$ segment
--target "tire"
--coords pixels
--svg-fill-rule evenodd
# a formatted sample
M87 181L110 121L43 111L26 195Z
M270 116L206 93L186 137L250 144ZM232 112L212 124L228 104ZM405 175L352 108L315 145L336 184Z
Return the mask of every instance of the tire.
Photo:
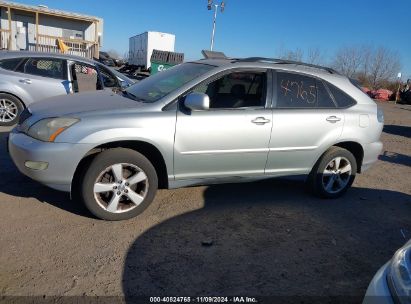
M314 166L307 181L308 186L312 193L323 198L337 198L343 195L353 183L357 170L357 163L355 158L351 152L343 148L337 147L334 146L324 153ZM339 168L335 168L337 164Z
M142 213L150 204L154 198L158 187L158 180L156 172L153 166L147 158L134 150L122 148L113 148L100 153L91 161L90 166L86 170L83 178L79 182L79 194L85 205L93 215L104 220L114 221L130 219ZM118 183L120 175L122 183ZM136 183L133 182L133 176L135 179Z
M24 110L24 106L21 101L17 98L15 96L3 93L0 93L0 126L12 126L16 124L22 111Z

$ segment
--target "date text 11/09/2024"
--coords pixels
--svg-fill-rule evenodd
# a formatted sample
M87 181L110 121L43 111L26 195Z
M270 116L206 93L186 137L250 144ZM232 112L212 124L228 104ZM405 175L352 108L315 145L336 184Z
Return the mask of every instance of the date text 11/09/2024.
M150 303L258 303L258 299L252 297L237 296L239 297L150 297Z

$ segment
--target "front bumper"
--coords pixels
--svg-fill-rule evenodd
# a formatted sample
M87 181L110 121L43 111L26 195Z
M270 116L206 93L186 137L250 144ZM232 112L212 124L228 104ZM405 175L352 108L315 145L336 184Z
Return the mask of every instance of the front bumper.
M363 172L370 168L378 159L378 158L382 151L383 147L383 146L382 142L375 142L363 145L364 155L362 164L361 168L361 172Z
M25 134L12 131L9 136L8 143L8 148L10 156L20 172L32 179L37 181L57 190L70 192L72 180L76 169L82 158L92 149L92 145L86 144L55 143L43 142L30 137ZM48 162L47 168L43 170L35 170L27 168L24 164L28 161L35 162Z
M378 271L369 285L365 296L362 304L394 304L393 298L389 289L387 281L387 274L390 262L388 262Z

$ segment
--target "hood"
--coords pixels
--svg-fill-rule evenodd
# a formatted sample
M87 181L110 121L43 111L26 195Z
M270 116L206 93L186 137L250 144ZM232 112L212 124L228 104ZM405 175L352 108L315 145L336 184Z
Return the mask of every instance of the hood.
M34 103L28 107L31 113L39 117L55 117L71 115L94 111L103 111L119 109L136 108L143 106L145 104L121 96L109 90L104 90L98 91L80 93L58 96Z

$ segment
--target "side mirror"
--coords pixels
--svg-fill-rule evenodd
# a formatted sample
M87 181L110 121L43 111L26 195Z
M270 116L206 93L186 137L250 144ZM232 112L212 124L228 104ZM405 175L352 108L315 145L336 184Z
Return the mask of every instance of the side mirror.
M189 93L185 98L184 104L185 106L193 111L204 111L209 110L210 106L210 100L208 95L207 94L199 93Z

